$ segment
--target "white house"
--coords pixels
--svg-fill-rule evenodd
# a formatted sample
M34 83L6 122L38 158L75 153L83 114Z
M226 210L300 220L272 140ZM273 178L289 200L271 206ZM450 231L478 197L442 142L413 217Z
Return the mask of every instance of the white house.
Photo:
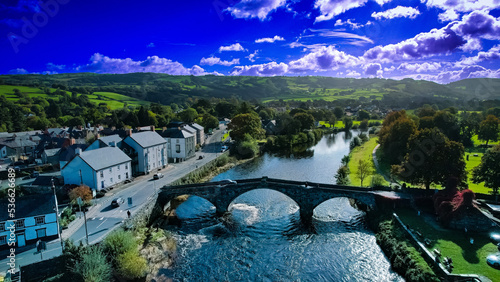
M122 138L117 134L114 135L106 136L101 137L96 140L90 145L85 149L86 151L106 147L119 147L121 146Z
M162 132L162 136L164 137L167 142L167 153L170 162L180 162L195 156L195 136L192 134L181 128L171 128Z
M197 130L191 126L186 124L185 123L182 127L182 129L188 132L194 136L195 136L195 147L198 143L199 145L197 138L196 139L197 134Z
M16 211L14 219L10 218L8 212L0 212L0 249L6 249L13 247L9 245L9 242L15 243L18 248L29 244L35 243L40 239L46 241L58 238L56 213L54 210L55 202L53 193L42 194L32 195L16 198ZM7 211L9 202L7 197L0 200L0 207L2 211ZM11 226L15 226L15 230L13 235L11 235Z
M165 167L168 163L167 148L167 141L154 131L148 131L136 133L128 132L129 135L122 141L132 148L137 154L137 166L134 170L134 172L146 174L153 170Z
M189 125L191 127L195 129L196 129L196 143L202 145L205 143L204 127L196 123L193 123Z
M77 150L77 155L61 169L61 175L63 176L65 184L74 184L78 185L83 184L89 186L91 189L98 190L104 189L122 182L132 177L131 166L131 159L119 149L115 147L106 147L82 152L81 150Z

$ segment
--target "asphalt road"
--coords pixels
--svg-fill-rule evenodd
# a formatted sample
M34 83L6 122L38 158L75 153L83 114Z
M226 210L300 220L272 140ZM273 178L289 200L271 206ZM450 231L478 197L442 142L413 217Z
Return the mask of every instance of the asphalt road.
M115 228L119 227L122 222L127 218L127 210L131 210L132 216L136 212L150 200L160 188L173 182L199 167L209 162L217 157L220 153L222 144L221 139L226 128L223 124L219 130L214 131L213 135L206 139L206 143L201 152L197 152L195 157L181 163L169 164L166 168L161 170L165 177L155 180L152 179L154 173L136 178L132 183L122 185L112 190L111 195L95 200L95 205L87 214L87 227L90 245L100 241ZM42 255L44 260L57 256L61 254L61 247L59 239L47 243L47 249L41 254L36 252L34 246L19 249L16 253L16 266L31 264L40 261ZM82 224L70 230L63 230L62 238L70 238L76 243L82 242L86 244L86 236L85 227L83 220L79 220ZM0 273L5 272L8 268L7 261L2 251L0 265ZM118 207L111 207L111 201L118 197L125 199L125 203ZM132 205L129 205L127 199L132 197ZM200 155L204 156L202 160L197 160Z

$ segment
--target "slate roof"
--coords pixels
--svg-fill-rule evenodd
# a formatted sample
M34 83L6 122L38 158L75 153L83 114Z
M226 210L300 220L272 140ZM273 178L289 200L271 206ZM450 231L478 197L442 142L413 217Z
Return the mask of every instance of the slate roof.
M167 128L174 128L181 127L186 123L179 121L174 121L170 122L168 125L167 123Z
M194 128L188 125L183 126L182 128L191 133L196 134L197 130Z
M184 130L180 130L177 128L170 128L161 133L162 136L166 138L184 138L193 137L194 135Z
M83 152L80 154L80 158L85 162L92 168L97 171L105 168L117 165L123 163L131 161L129 157L119 149L115 147L106 147L97 149Z
M137 143L143 148L147 148L161 144L167 143L165 142L167 141L158 134L158 133L150 131L146 131L144 132L134 133L130 136L129 137Z
M16 198L16 211L15 215L17 219L43 215L55 213L54 209L55 202L53 193L42 194L30 195L22 197ZM7 196L6 198L0 199L0 210L6 211L9 203ZM7 212L0 212L0 222L6 221L10 219Z
M107 145L108 145L112 142L115 142L115 146L116 145L123 140L122 139L118 134L114 134L116 135L105 136L98 139L102 141Z
M44 150L45 154L49 157L57 155L60 151L62 149L58 148L54 148L56 149L46 149Z
M192 123L191 125L190 123L190 126L198 130L204 131L202 130L204 130L203 126L200 125L196 123Z
M74 158L76 149L79 148L83 151L84 150L87 148L87 145L83 144L75 144L62 149L61 150L59 156L59 161L69 161Z

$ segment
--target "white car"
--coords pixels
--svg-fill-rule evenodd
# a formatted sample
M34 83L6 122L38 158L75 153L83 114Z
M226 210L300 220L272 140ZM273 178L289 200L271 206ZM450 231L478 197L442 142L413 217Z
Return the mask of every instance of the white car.
M495 253L497 254L492 254L488 256L486 260L488 264L496 268L500 268L500 253Z

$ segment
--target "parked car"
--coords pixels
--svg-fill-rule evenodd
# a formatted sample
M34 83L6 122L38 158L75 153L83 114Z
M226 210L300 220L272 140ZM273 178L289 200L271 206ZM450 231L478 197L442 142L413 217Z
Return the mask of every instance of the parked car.
M155 175L154 173L153 179L156 180L157 180L164 177L165 176L161 173L156 173Z
M124 203L125 202L123 198L119 197L120 198L116 198L111 202L111 206L116 207L117 207Z
M31 173L30 177L32 178L36 178L41 175L40 174L38 171L33 171L35 172Z
M499 244L500 242L500 233L491 233L490 236L490 238L494 244Z
M486 259L488 264L496 268L500 268L500 253L495 253L497 254L492 254L487 257L487 259Z
M200 160L204 158L204 156L200 155L198 158L198 160Z

